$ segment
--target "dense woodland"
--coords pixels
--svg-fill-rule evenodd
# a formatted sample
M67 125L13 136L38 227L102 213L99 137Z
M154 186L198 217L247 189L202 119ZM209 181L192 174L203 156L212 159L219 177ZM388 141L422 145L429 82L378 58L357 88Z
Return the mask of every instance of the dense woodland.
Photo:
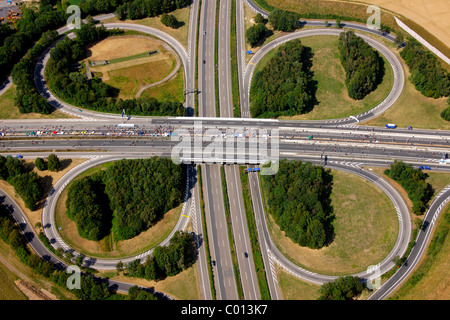
M439 98L445 96L450 96L450 73L445 70L437 59L432 53L425 49L423 47L420 43L413 39L409 39L400 54L409 68L411 74L409 80L413 83L417 90L427 97Z
M250 94L251 100L251 105L250 109L252 117L268 118L282 116L289 116L306 113L312 110L317 101L315 95L317 88L317 81L313 80L312 63L312 53L311 48L303 46L300 40L292 40L279 47L274 57L270 59L262 69L255 73L251 86Z
M419 169L414 169L413 166L397 160L390 166L390 169L385 169L385 174L399 183L404 188L413 204L413 212L417 215L421 215L425 212L427 204L433 195L433 190L430 184L426 182L428 175Z
M353 31L342 32L339 38L339 44L340 60L346 73L346 77L345 82L349 97L356 100L360 100L362 99L371 92L375 90L382 79L384 74L384 67L382 57L370 45L361 38L355 35Z
M153 225L169 210L178 206L183 200L186 172L185 166L176 165L169 159L154 157L150 159L123 160L115 162L112 166L100 173L82 178L78 180L70 186L66 204L68 216L76 222L80 236L93 240L99 240L112 231L115 240L123 240L132 238Z
M74 181L68 191L68 195L66 203L67 211L67 216L76 223L77 229L80 236L87 239L97 241L101 239L109 233L111 228L112 213L109 207L109 200L105 193L105 187L102 180L102 175L98 174L94 174L84 178Z
M262 176L263 186L267 201L268 211L273 217L275 221L291 240L302 246L306 246L315 249L319 249L331 242L334 234L333 228L331 223L334 218L333 209L330 203L330 198L332 187L332 176L329 171L320 166L315 166L310 163L303 163L300 161L295 161L281 160L278 172L274 175L268 175Z

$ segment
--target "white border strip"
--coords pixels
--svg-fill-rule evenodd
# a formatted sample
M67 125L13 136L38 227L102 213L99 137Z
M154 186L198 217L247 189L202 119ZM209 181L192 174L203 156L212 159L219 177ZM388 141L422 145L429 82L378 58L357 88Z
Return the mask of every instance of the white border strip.
M423 38L410 28L404 23L399 19L396 17L394 17L398 25L412 36L431 51L440 58L450 65L450 59L437 49L429 43Z

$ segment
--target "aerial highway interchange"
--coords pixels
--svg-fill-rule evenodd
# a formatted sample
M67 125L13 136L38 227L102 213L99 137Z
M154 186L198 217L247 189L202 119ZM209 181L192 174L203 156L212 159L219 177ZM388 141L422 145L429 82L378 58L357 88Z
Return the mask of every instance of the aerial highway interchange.
M0 127L3 137L0 141L1 154L22 155L26 160L54 153L63 158L90 158L71 170L56 183L46 200L42 215L42 225L53 246L71 249L58 234L54 219L55 202L67 184L82 172L101 163L127 158L170 157L179 140L173 138L183 131L195 136L197 125L203 129L200 153L179 154L188 167L186 201L176 227L161 245L165 245L176 230L184 230L190 218L194 227L193 232L202 240L208 232L210 253L206 252L205 245L199 245L197 268L202 299L211 300L212 294L208 276L207 255L214 261L213 269L216 298L220 300L235 300L239 299L227 228L222 187L221 166L224 167L230 207L231 226L244 300L261 300L249 236L243 201L239 167L244 164L250 168L257 167L266 159L253 157L249 137L261 140L260 132L268 132L271 140L276 138L279 158L306 161L356 175L372 183L384 192L394 205L399 222L399 232L394 248L377 266L382 274L393 268L392 257L404 255L410 241L412 224L408 207L398 190L385 180L366 168L373 167L385 167L397 160L443 172L450 172L450 166L439 162L443 154L447 154L450 146L450 132L442 130L367 127L360 123L379 115L392 106L401 95L406 79L402 64L389 48L365 34L358 34L388 60L394 72L394 84L388 96L378 105L369 111L346 118L311 121L296 121L250 118L249 93L252 76L257 64L266 53L284 42L303 37L340 34L342 30L321 28L296 31L276 39L263 46L247 64L244 53L245 35L242 7L245 5L267 17L267 13L249 0L236 0L236 34L238 53L239 91L242 118L234 118L231 84L230 29L231 1L218 1L214 0L200 1L194 0L190 7L188 43L187 49L171 36L151 27L127 23L105 23L105 27L132 30L152 35L164 41L175 50L182 62L185 80L185 107L189 110L188 117L150 117L100 113L72 106L54 96L46 86L43 71L48 60L50 48L41 57L36 67L35 81L38 91L55 108L74 117L66 119L24 120L0 120ZM319 285L338 277L318 274L295 265L280 252L272 240L266 222L258 175L249 173L249 184L258 234L271 300L283 299L274 267L274 263L300 279ZM450 188L446 187L434 200L424 217L430 226L420 232L407 263L403 266L382 286L371 295L368 299L385 299L411 272L423 253L437 216L450 198ZM11 197L3 192L4 202L12 210L24 233L33 232L25 216ZM118 260L91 258L84 262L95 269L110 270L116 268ZM232 147L218 151L212 156L203 153L210 141L230 141ZM36 236L29 243L39 255L49 257L54 263L62 263L42 245ZM206 225L204 231L200 205L200 192L196 164L201 166ZM346 23L344 27L367 33L379 33L360 24ZM111 281L119 290L126 291L132 284ZM195 95L191 88L198 89L198 117L194 117ZM370 281L372 274L370 270L354 275ZM239 133L247 137L241 148L237 146ZM306 21L307 26L324 26L321 21ZM215 61L215 36L220 49ZM165 128L167 134L154 134L161 128ZM138 256L142 258L152 254L150 250ZM109 19L112 15L102 15L97 20ZM62 35L68 31L66 27L57 31ZM130 262L137 257L130 257L121 261ZM197 150L193 140L190 150ZM383 34L390 41L394 40L392 36ZM223 140L217 138L217 131Z

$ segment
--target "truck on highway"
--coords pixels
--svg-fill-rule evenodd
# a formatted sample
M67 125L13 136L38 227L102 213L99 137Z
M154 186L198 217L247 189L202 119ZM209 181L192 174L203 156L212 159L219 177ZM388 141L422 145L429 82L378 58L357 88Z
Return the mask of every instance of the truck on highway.
M386 124L385 127L389 129L395 129L397 126L394 124Z
M127 124L121 123L123 124L118 124L118 127L121 128L133 128L136 126L133 124Z

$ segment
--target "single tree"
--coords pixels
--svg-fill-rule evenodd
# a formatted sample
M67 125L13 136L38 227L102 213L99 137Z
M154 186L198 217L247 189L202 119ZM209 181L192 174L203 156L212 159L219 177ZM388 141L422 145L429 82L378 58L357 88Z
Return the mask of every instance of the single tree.
M47 165L48 170L55 172L60 170L61 168L61 163L58 157L54 154L51 154L48 156Z
M37 159L36 157L35 164L36 168L41 171L47 170L47 164L44 159L43 159L39 157Z
M170 15L166 13L164 13L161 17L161 23L162 23L166 26L170 27L174 29L178 28L179 24L179 22L175 16L174 15Z

